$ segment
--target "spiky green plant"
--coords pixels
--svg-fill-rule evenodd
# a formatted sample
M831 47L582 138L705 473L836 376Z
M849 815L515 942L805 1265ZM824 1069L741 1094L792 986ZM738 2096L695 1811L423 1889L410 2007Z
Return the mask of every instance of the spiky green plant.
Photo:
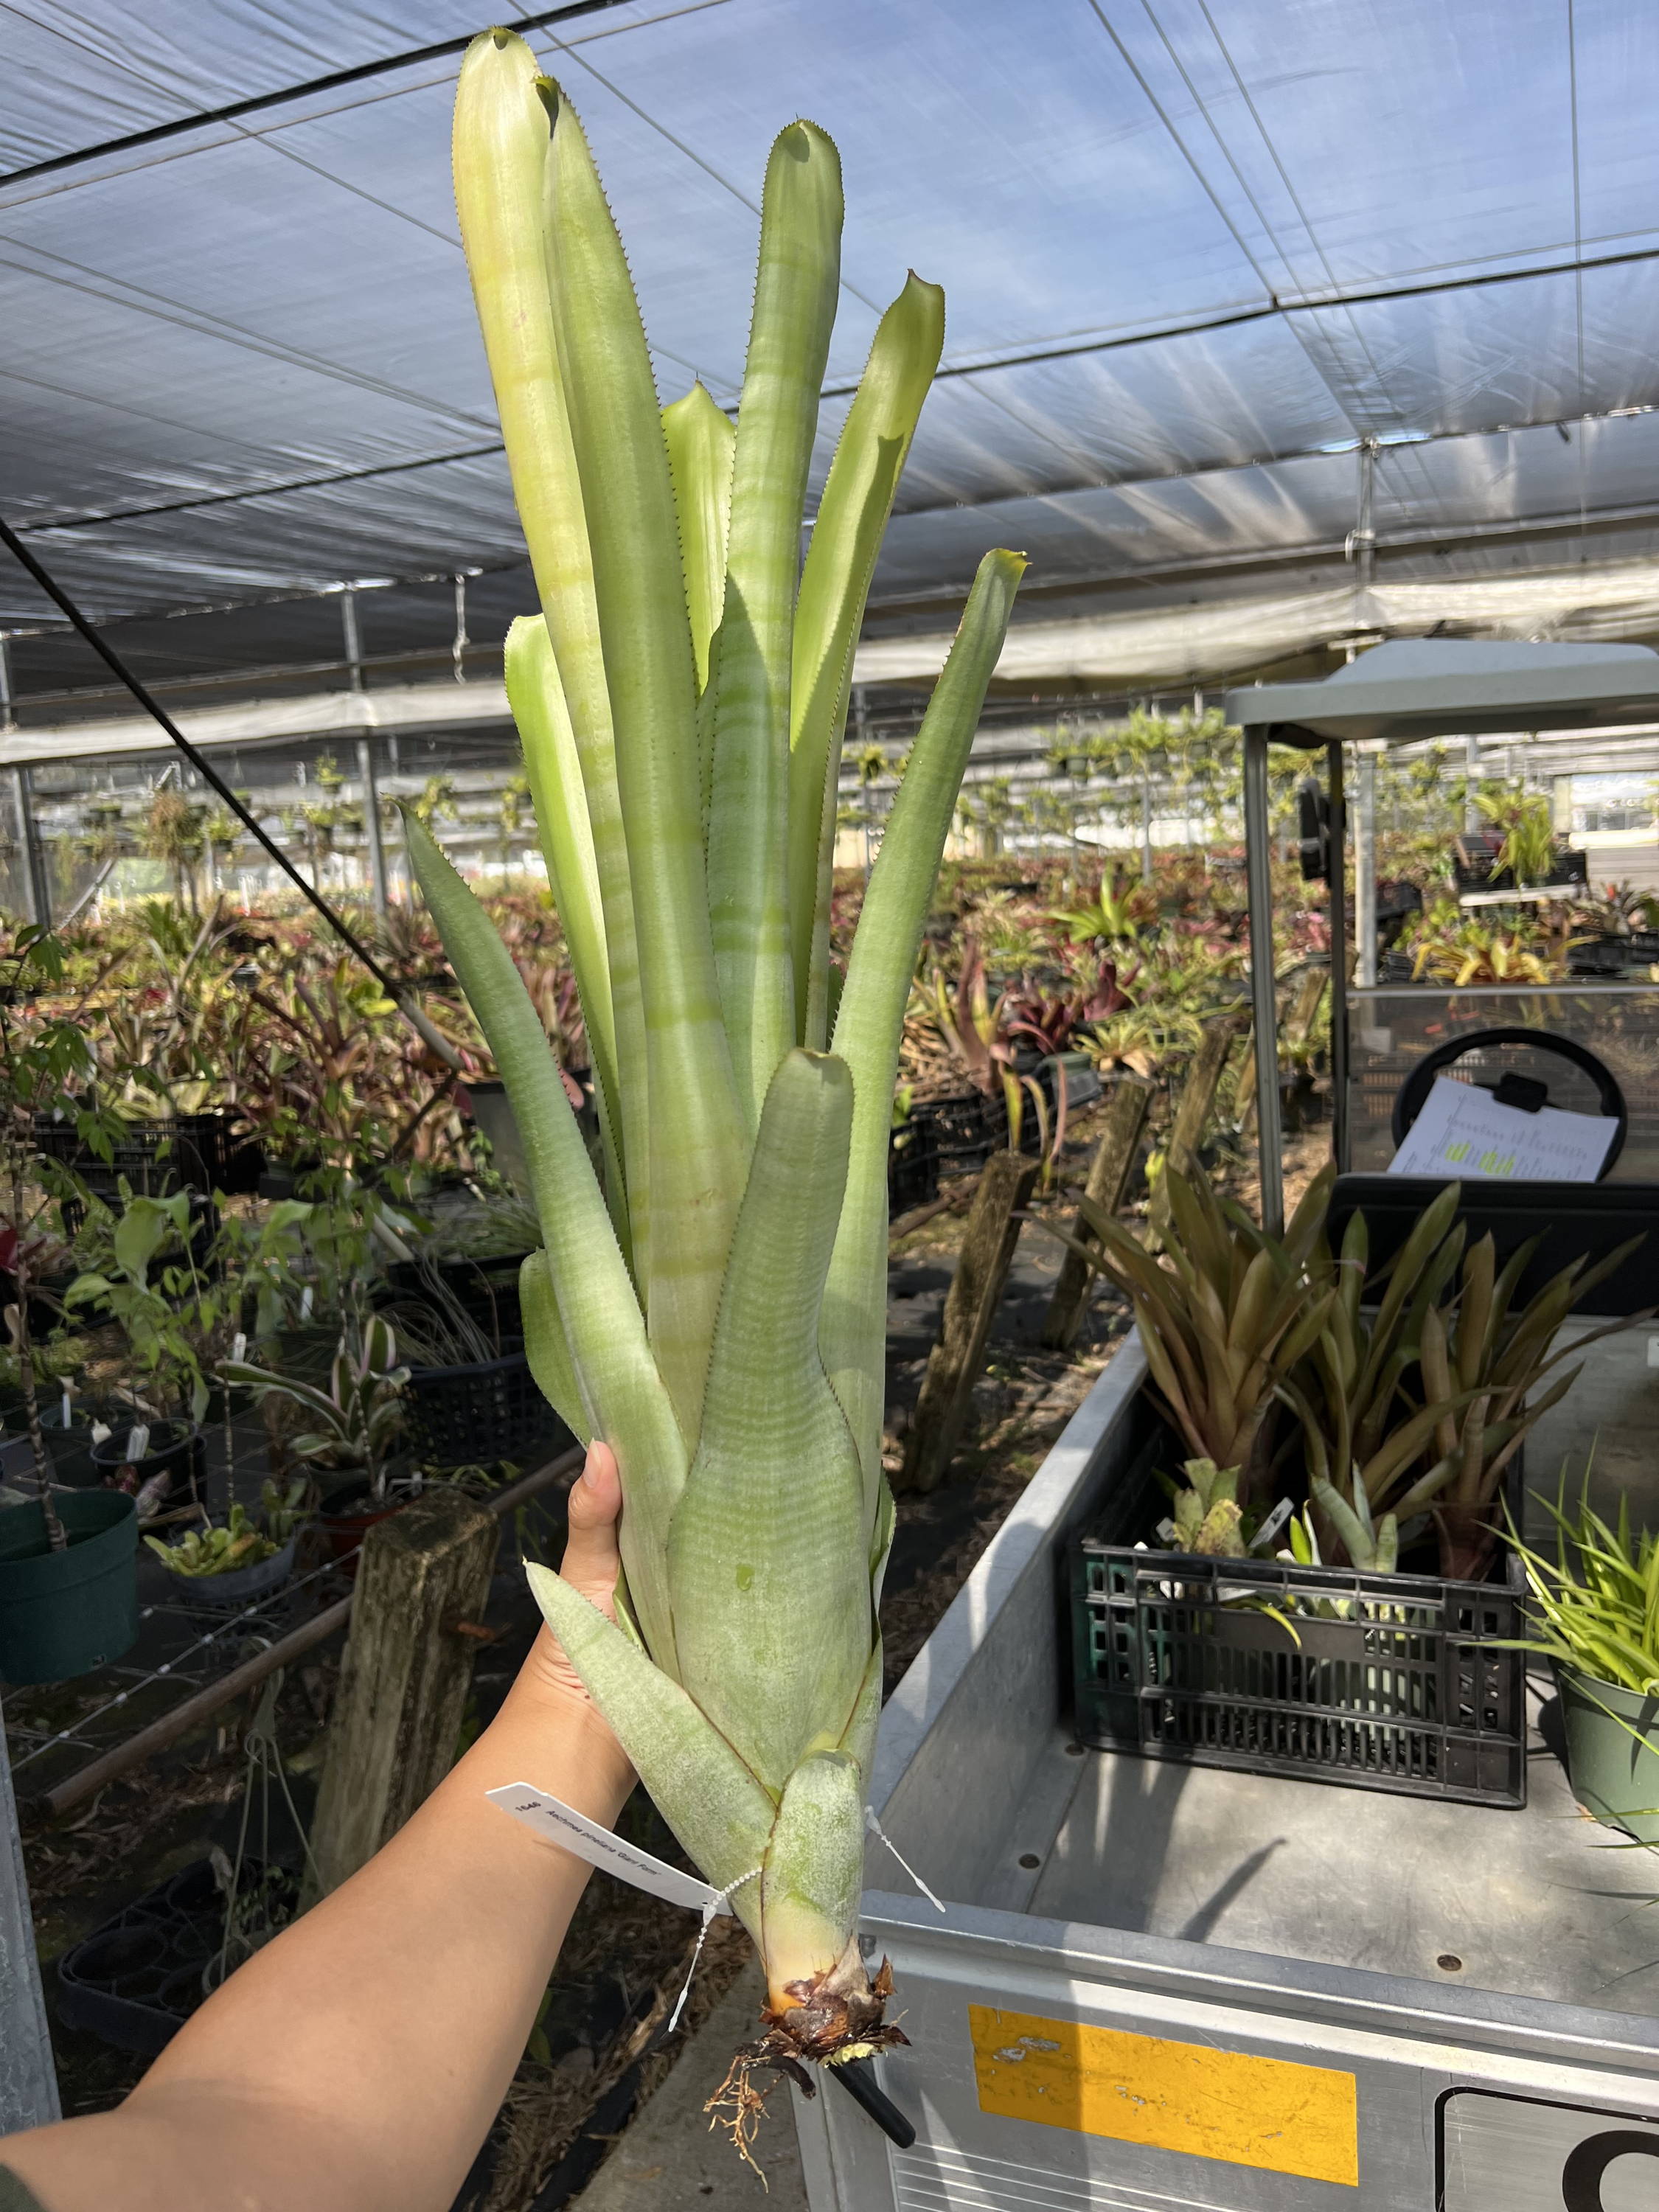
M832 2059L890 2036L855 1943L866 1796L882 1674L875 1607L893 1516L881 1468L888 1140L902 1018L958 782L1024 562L1006 551L985 557L893 809L837 1005L827 953L836 783L854 644L897 478L943 343L942 295L913 276L882 319L800 558L810 457L838 288L842 191L836 149L810 122L781 131L766 169L754 314L736 432L702 386L662 411L624 257L575 112L518 38L498 30L475 40L462 68L454 135L456 198L514 487L543 609L508 636L506 677L592 1048L605 1172L596 1182L539 1020L494 928L416 821L409 844L432 911L514 1101L545 1242L522 1278L528 1346L538 1380L574 1431L616 1448L624 1488L617 1626L552 1574L530 1570L544 1613L681 1842L757 1937L768 1971L769 2051Z

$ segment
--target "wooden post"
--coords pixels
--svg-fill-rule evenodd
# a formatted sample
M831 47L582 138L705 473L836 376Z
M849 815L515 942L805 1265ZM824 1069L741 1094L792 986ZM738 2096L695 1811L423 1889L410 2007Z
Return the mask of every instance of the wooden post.
M1171 1169L1183 1175L1191 1172L1212 1111L1217 1091L1237 1032L1232 1018L1222 1018L1206 1024L1179 1099L1165 1152L1164 1177ZM1154 1238L1161 1240L1170 1218L1166 1182L1161 1176L1152 1199L1149 1224Z
M1115 1214L1123 1206L1136 1163L1139 1142L1152 1094L1152 1086L1142 1079L1126 1075L1116 1081L1085 1183L1085 1197L1108 1213ZM1040 1340L1046 1349L1065 1351L1073 1344L1086 1310L1092 1272L1080 1256L1066 1249ZM1079 1241L1091 1245L1095 1242L1079 1212L1071 1231Z
M1030 1195L1040 1163L1010 1150L993 1155L982 1171L967 1224L957 1267L945 1303L939 1334L930 1355L908 1441L900 1487L927 1492L937 1486L954 1452L966 1418L1022 1224L1014 1217Z
M500 1522L486 1510L448 1488L438 1487L368 1531L361 1554L348 1645L330 1726L311 1840L315 1871L308 1877L305 1903L338 1887L395 1833L447 1772L452 1764L471 1680L476 1638L457 1632L457 1623L476 1624L485 1607L499 1536Z

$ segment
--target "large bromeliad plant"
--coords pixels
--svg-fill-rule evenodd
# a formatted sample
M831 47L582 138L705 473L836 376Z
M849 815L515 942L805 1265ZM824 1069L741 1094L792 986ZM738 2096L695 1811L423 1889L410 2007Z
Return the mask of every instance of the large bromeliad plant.
M461 73L454 140L457 202L515 489L544 611L514 625L505 659L542 840L580 988L602 1123L604 1181L596 1181L540 1022L494 927L416 822L408 832L423 889L514 1101L546 1245L526 1264L522 1298L535 1374L573 1429L616 1448L625 1490L617 1626L554 1576L531 1569L544 1613L687 1851L739 1912L762 1950L769 1983L764 2056L835 2060L891 2037L855 1941L867 1779L882 1683L876 1604L893 1517L881 1467L888 1139L901 1022L958 782L1024 563L1006 551L986 556L897 796L840 991L828 957L836 780L854 648L893 493L943 342L943 296L913 276L882 319L800 558L809 461L838 289L842 188L835 146L809 122L782 131L768 161L747 365L736 429L701 386L661 411L625 259L576 114L519 38L497 30L474 41Z

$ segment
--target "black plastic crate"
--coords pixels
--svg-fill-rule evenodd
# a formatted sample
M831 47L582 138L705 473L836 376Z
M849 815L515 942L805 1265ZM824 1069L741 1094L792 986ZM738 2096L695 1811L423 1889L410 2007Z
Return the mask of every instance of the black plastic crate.
M64 1954L58 1961L58 2008L67 2027L94 2033L118 2049L150 2057L159 2053L207 1995L208 1970L224 1943L226 1906L209 1859L195 1862L139 1898ZM240 1894L260 1901L284 1920L298 1900L297 1876L247 1860L241 1868Z
M967 1091L947 1097L919 1103L911 1109L910 1125L930 1130L941 1171L962 1172L981 1166L993 1152L1006 1148L1009 1133L1006 1107L1000 1090L995 1093Z
M1593 978L1617 979L1625 974L1631 963L1627 940L1615 938L1596 938L1568 944L1565 963L1570 975Z
M538 1465L575 1441L537 1386L522 1349L515 1345L501 1358L485 1362L445 1367L411 1369L405 1389L407 1438L423 1464L437 1468L493 1465L503 1461L522 1462L533 1456Z
M1163 1515L1157 1469L1176 1470L1183 1454L1145 1407L1150 1436L1097 1529L1071 1546L1071 1595L1077 1730L1080 1740L1106 1750L1408 1795L1510 1808L1524 1806L1527 1789L1524 1653L1500 1647L1524 1633L1521 1595L1504 1581L1469 1583L1425 1574L1384 1575L1137 1548ZM1267 1604L1294 1622L1296 1636L1266 1610Z
M386 1270L387 1287L396 1298L437 1304L446 1293L489 1338L522 1340L520 1279L525 1252L429 1262L414 1261L392 1262ZM435 1275L443 1287L438 1299L434 1297L431 1278Z
M890 1139L888 1162L888 1194L890 1216L896 1217L932 1200L939 1192L939 1164L932 1124L911 1119L895 1127Z
M264 1152L257 1139L234 1133L233 1116L222 1112L213 1111L130 1124L112 1142L111 1160L105 1161L82 1141L75 1121L48 1114L35 1116L34 1134L38 1151L74 1170L95 1195L114 1198L121 1179L137 1194L160 1197L184 1187L205 1194L246 1194L256 1191L264 1166Z

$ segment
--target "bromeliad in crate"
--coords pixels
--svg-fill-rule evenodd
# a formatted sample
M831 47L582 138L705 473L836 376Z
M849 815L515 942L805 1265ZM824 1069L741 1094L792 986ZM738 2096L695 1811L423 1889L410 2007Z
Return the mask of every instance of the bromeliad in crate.
M1073 1566L1079 1735L1109 1747L1510 1806L1525 1802L1525 1724L1516 1595L1490 1583L1500 1487L1530 1426L1568 1390L1577 1370L1550 1375L1588 1340L1556 1348L1559 1324L1585 1291L1629 1255L1630 1245L1593 1268L1575 1261L1522 1305L1516 1294L1534 1246L1525 1245L1499 1270L1490 1236L1467 1248L1455 1185L1437 1194L1392 1263L1370 1275L1365 1223L1355 1215L1335 1255L1323 1235L1328 1174L1310 1190L1282 1238L1269 1237L1198 1177L1170 1177L1171 1227L1161 1261L1097 1208L1085 1216L1102 1241L1096 1261L1133 1304L1152 1378L1146 1448L1103 1527L1077 1545ZM1154 1528L1159 1483L1174 1507Z
M618 1626L551 1573L530 1570L548 1620L688 1852L750 1927L766 1964L769 2008L751 2063L844 2060L894 2037L856 1942L867 1780L882 1680L875 1604L893 1521L881 1464L889 1129L901 1023L960 777L1024 562L1007 551L986 556L896 799L837 1001L827 957L836 780L854 643L897 477L943 342L943 297L913 276L882 319L799 561L809 464L838 287L842 186L834 144L807 121L782 131L767 167L748 365L736 430L701 387L662 411L624 257L575 112L520 39L497 30L473 42L459 85L454 168L461 226L542 612L513 626L505 665L552 884L577 976L600 1118L604 1187L596 1180L540 1021L493 925L416 819L407 834L424 892L513 1102L546 1244L525 1266L521 1304L536 1376L575 1433L615 1447L624 1486Z

